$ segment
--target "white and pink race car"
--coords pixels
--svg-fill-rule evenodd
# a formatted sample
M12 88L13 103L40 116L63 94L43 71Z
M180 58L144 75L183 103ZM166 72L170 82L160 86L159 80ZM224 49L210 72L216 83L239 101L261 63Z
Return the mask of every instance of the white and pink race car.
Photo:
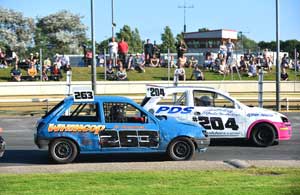
M172 116L182 120L189 120L200 124L206 129L210 138L246 138L247 140L251 140L258 146L262 146L264 147L272 145L277 140L289 140L292 135L292 129L291 124L286 116L280 113L256 107L249 107L245 105L233 98L227 93L213 88L203 87L189 87L185 86L179 87L165 87L149 85L147 87L147 93L142 103L143 107L157 116Z

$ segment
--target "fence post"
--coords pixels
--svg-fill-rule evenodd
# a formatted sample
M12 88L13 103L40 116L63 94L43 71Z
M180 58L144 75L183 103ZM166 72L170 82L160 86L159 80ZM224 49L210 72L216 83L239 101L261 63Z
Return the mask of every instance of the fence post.
M168 60L168 86L170 82L170 49L168 48L167 58Z
M259 75L258 88L259 88L258 91L259 89L258 94L258 99L259 107L262 108L263 106L263 68L261 67L259 71Z

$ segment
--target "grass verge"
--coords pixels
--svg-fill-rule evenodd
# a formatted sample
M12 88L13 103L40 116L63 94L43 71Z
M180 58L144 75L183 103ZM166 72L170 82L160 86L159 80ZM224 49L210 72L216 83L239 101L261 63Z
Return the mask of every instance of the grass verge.
M38 194L48 195L60 194L58 195L95 194L190 194L211 194L215 195L220 194L240 195L249 194L254 195L269 194L276 195L287 194L295 195L300 194L300 169L274 168L259 169L251 168L252 169L239 170L197 171L162 171L108 172L86 173L56 174L27 174L23 175L9 174L1 174L0 189L0 194L11 195L20 194L24 195L31 194L37 195Z

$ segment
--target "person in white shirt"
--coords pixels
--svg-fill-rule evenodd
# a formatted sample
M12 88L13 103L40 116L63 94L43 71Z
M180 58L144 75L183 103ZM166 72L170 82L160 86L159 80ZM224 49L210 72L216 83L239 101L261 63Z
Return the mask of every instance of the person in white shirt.
M113 36L110 43L109 41L108 48L109 46L109 51L110 59L113 59L113 63L115 66L117 57L118 49L118 43L116 42L114 37Z
M227 49L227 56L226 60L228 60L229 57L232 57L232 54L235 47L234 43L231 42L231 39L228 39L228 41L226 45Z

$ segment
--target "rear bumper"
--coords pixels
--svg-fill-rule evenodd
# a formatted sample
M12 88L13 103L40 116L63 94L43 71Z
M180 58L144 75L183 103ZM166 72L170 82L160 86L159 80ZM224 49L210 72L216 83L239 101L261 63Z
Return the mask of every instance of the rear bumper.
M204 138L202 139L197 139L193 140L195 141L198 152L205 152L207 149L210 143L210 138Z
M40 148L46 148L48 146L49 142L49 140L48 139L44 139L37 136L37 134L34 134L34 140L35 144L39 147L38 148L42 149Z
M6 144L3 138L0 136L0 157L2 157L4 155Z

